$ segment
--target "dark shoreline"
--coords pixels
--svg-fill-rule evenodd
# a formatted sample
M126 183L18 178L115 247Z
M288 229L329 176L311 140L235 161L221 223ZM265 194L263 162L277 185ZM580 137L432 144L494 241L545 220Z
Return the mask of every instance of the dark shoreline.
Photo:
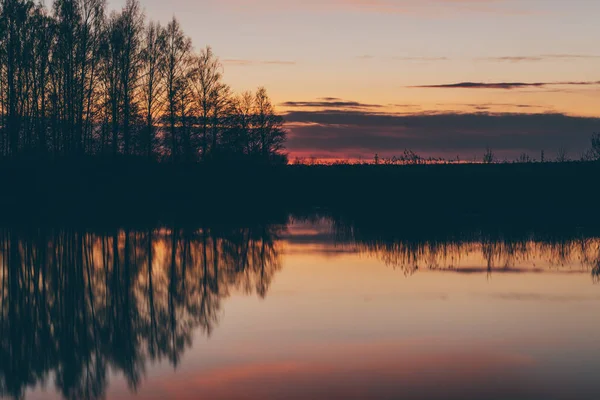
M317 213L347 219L389 221L392 225L400 221L407 226L422 224L509 224L530 221L537 224L580 226L593 225L600 221L596 186L600 171L600 163L558 163L431 165L399 166L372 165L308 166L273 166L247 163L191 164L162 164L138 160L108 160L87 159L37 163L0 161L0 221L16 223L29 221L34 223L72 220L82 222L116 224L171 223L195 224L233 221L250 223L263 220L280 221L290 214L308 215Z

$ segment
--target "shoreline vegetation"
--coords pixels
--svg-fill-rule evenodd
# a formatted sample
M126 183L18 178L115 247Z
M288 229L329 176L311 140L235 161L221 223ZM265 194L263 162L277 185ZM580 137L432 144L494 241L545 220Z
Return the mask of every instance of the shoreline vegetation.
M348 220L383 221L400 229L431 229L434 225L476 226L547 226L588 227L600 222L597 204L597 178L600 174L600 163L587 162L503 164L413 165L402 166L392 165L281 165L237 163L194 163L189 165L151 162L147 160L113 159L103 160L94 158L78 160L75 168L72 160L39 163L7 161L0 162L0 179L5 189L0 192L0 224L75 224L95 226L143 226L174 223L199 226L204 223L238 223L279 220L291 214L310 215L317 213Z

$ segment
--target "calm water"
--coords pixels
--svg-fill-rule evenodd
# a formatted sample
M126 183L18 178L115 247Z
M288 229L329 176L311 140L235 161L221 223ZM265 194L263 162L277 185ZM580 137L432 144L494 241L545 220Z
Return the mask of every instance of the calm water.
M489 235L480 232L458 235L403 237L339 226L324 219L248 228L159 229L103 232L76 230L30 230L0 229L0 397L33 399L92 398L127 399L366 399L600 399L600 283L600 239L583 235Z

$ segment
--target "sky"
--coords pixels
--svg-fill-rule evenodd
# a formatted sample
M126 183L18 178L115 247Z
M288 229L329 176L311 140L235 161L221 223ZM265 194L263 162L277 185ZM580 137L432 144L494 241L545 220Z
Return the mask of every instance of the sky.
M590 135L600 129L600 23L600 2L594 0L181 0L141 0L147 18L166 23L175 15L197 51L210 44L224 65L226 82L236 91L253 90L260 86L266 87L289 129L288 150L291 156L344 159L398 156L407 147L426 156L481 158L488 146L501 158L514 159L524 152L539 160L542 149L549 158L563 148L571 158L578 158L589 145ZM109 7L119 9L126 0L109 0Z

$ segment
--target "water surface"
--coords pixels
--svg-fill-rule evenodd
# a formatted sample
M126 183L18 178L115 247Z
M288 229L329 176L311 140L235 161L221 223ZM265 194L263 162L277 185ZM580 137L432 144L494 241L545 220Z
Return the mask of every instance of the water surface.
M600 339L600 285L596 284L600 267L600 238L580 233L560 234L536 233L502 234L474 230L464 234L396 234L315 218L290 220L289 224L267 224L248 227L161 228L96 231L81 229L0 229L0 397L33 399L94 398L125 399L365 399L597 399L600 395Z

